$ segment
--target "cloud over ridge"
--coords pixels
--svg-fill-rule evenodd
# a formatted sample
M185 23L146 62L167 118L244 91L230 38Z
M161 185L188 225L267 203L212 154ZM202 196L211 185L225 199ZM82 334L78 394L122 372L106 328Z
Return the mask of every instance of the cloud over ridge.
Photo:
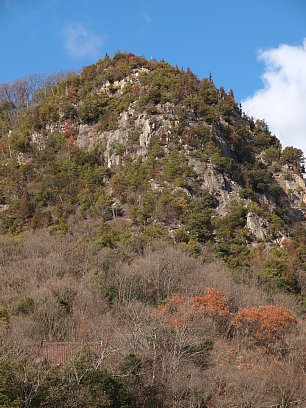
M64 42L65 48L69 55L75 58L92 57L97 57L101 52L101 48L103 44L103 38L95 33L90 31L82 24L68 24L62 31Z
M281 141L284 146L292 145L302 149L306 155L306 37L301 46L293 46L285 44L280 45L276 48L260 51L258 59L265 64L264 74L262 74L263 88L259 90L252 96L242 101L243 108L246 113L260 119L265 119L270 129Z

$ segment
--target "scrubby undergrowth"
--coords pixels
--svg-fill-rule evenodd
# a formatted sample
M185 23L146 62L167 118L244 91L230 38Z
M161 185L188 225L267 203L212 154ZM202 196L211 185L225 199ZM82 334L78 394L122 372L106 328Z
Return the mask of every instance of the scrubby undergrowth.
M190 407L206 405L212 407L266 406L305 398L305 358L303 340L305 326L302 307L292 295L278 292L267 292L253 279L234 277L226 265L209 252L196 257L163 241L133 242L115 249L103 248L96 242L71 236L52 236L45 231L26 233L23 239L3 237L0 244L1 258L1 344L0 397L5 407L90 407L94 406L127 407ZM54 367L51 360L42 360L44 346L59 341L73 346L73 354L59 367Z

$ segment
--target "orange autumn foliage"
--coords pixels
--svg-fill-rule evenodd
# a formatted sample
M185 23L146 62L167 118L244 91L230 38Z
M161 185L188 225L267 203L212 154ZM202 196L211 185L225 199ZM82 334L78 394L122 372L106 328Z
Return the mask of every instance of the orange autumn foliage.
M181 294L175 294L166 298L164 304L158 307L152 316L154 320L157 319L161 319L165 321L166 326L173 328L180 328L185 326L188 320L190 311L188 301L188 297Z
M189 320L197 314L206 314L216 320L230 316L229 307L225 297L219 289L207 288L203 295L193 296L186 296L182 294L177 294L167 297L163 305L157 308L157 309L153 315L153 319L162 318L167 326L171 328L181 328L186 326Z
M268 346L274 343L282 338L286 332L290 331L297 323L297 319L293 316L289 310L284 307L272 305L246 308L242 309L232 316L231 323L235 331L251 338L256 344L260 344Z
M225 297L222 292L216 289L212 288L206 288L204 295L195 296L191 298L192 304L192 309L193 313L204 313L211 312L219 316L225 317L229 315L229 306L227 301Z
M253 344L268 347L283 339L285 335L297 324L297 319L289 310L284 307L272 305L244 308L235 313L231 313L228 302L222 292L217 289L211 288L207 288L203 295L191 296L186 296L182 294L175 294L167 297L163 305L159 306L155 311L153 315L153 319L160 319L165 326L174 329L186 328L196 315L202 315L210 318L217 322L228 322L231 328L233 333L243 335Z

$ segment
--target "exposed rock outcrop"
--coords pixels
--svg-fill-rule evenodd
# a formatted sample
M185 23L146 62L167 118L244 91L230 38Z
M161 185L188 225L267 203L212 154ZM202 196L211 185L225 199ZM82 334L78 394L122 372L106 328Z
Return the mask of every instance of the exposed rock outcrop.
M250 232L255 236L257 240L261 241L265 241L269 236L268 229L268 224L266 220L256 214L252 212L248 212L247 214L247 218L246 225Z

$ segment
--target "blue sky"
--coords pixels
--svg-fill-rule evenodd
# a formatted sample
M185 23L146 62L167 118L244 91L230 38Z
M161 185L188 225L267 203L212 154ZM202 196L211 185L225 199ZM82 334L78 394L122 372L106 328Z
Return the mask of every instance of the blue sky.
M262 75L272 72L280 72L282 68L279 61L273 61L273 50L278 50L281 44L286 44L291 49L302 51L306 56L306 45L302 43L306 35L306 6L304 0L192 0L187 1L175 0L60 0L0 0L0 23L1 45L0 82L11 81L32 73L50 73L70 69L77 69L94 62L107 53L111 55L117 50L125 50L151 58L163 59L180 67L188 67L201 78L211 72L217 86L223 85L226 90L233 89L238 100L246 101L249 113L253 114L256 104L261 105L258 94L270 90L274 83L262 79ZM258 115L264 115L269 122L269 115L265 112L254 112ZM285 53L283 61L287 61Z

